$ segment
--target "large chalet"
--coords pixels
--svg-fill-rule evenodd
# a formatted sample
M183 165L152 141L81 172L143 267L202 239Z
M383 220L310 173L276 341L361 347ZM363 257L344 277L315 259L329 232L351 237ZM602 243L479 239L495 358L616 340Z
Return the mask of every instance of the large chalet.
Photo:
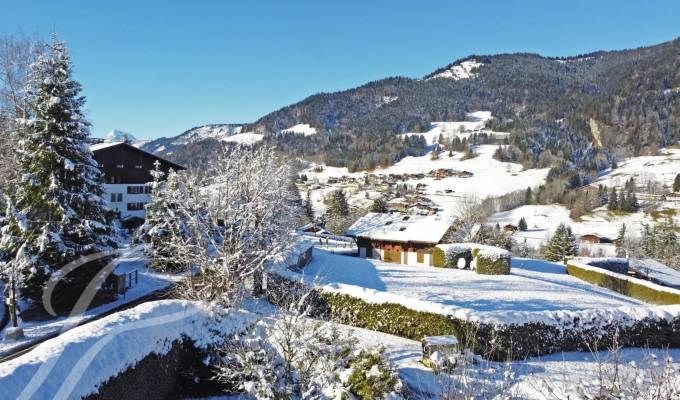
M150 201L151 186L149 184L152 180L151 171L155 169L156 160L160 163L160 169L166 173L172 169L176 171L185 169L184 167L142 150L126 142L118 142L114 143L100 143L91 145L90 148L104 176L105 199L109 202L110 207L118 211L121 220L125 226L132 227L140 224L144 220L145 214L144 205Z
M412 215L397 213L369 213L357 221L345 232L349 236L355 238L359 251L359 257L378 259L383 261L410 265L433 266L432 254L433 248L441 241L451 225L451 219L438 215Z

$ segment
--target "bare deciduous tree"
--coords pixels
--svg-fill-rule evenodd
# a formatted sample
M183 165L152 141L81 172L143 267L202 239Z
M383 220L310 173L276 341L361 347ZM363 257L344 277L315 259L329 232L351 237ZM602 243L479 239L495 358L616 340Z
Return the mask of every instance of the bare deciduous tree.
M149 229L150 234L163 235L161 252L150 251L158 266L165 259L185 270L198 273L182 281L180 294L189 298L214 302L224 305L232 305L243 295L246 281L262 282L259 277L266 263L283 255L292 243L291 236L294 226L302 211L289 183L293 176L290 164L278 156L269 146L255 148L239 147L227 148L209 165L207 174L200 176L187 172L181 172L171 178L154 196L162 197L168 214L173 216L174 223L164 226L162 230Z

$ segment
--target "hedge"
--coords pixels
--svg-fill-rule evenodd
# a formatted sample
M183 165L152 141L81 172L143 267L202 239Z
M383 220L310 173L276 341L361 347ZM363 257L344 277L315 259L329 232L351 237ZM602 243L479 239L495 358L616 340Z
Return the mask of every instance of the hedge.
M489 256L485 255L481 249L473 249L472 254L475 260L476 266L475 270L478 274L493 275L506 275L510 274L511 265L510 264L510 255L497 255Z
M680 291L647 282L643 280L617 274L600 268L571 261L567 261L567 273L585 281L652 304L663 305L680 304Z
M306 288L301 283L273 273L269 278L269 301L284 307L296 304L314 317L421 341L424 336L455 335L463 346L488 359L499 360L513 359L518 360L563 351L591 351L594 343L603 348L611 345L615 336L621 345L627 347L680 347L680 314L669 320L662 317L624 320L596 318L587 314L572 313L562 316L558 326L541 322L513 323L497 323L475 322L444 315L413 310L398 304L390 303L372 303L344 294L326 292L318 288ZM292 299L291 293L297 294Z
M442 267L440 268L446 267L446 260L445 253L442 249L438 247L434 247L432 253L433 266L436 267Z

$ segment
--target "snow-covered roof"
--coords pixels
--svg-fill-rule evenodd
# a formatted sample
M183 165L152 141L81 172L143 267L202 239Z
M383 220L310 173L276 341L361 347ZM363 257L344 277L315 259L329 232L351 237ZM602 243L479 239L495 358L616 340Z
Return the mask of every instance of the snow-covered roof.
M414 215L407 215L396 213L391 214L375 213L368 213L363 217L356 221L347 231L347 235L357 237L362 237L377 240L404 242L438 243L443 237L449 228L452 222L450 218L438 215L430 215L426 216Z
M101 142L103 143L98 143L90 145L90 149L91 151L95 151L110 147L113 147L119 145L124 142Z

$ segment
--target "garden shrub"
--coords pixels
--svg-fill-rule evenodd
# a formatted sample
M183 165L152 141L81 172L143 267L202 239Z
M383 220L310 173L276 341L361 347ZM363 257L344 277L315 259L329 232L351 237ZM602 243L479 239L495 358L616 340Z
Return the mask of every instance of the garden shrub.
M450 246L446 251L445 256L446 254L446 267L451 268L458 268L458 263L461 258L465 260L465 268L471 268L472 262L474 257L470 248L463 246Z
M445 255L444 250L438 247L434 247L433 250L432 254L433 264L434 267L444 267L446 266Z
M508 252L501 249L495 249L477 248L472 250L472 254L475 260L476 267L475 269L478 274L491 275L506 275L510 274L511 265L510 264L510 256Z
M362 351L350 360L349 365L352 372L347 379L346 383L351 393L361 399L384 399L388 394L399 390L400 382L396 371L389 366L384 357L381 350L367 351Z

